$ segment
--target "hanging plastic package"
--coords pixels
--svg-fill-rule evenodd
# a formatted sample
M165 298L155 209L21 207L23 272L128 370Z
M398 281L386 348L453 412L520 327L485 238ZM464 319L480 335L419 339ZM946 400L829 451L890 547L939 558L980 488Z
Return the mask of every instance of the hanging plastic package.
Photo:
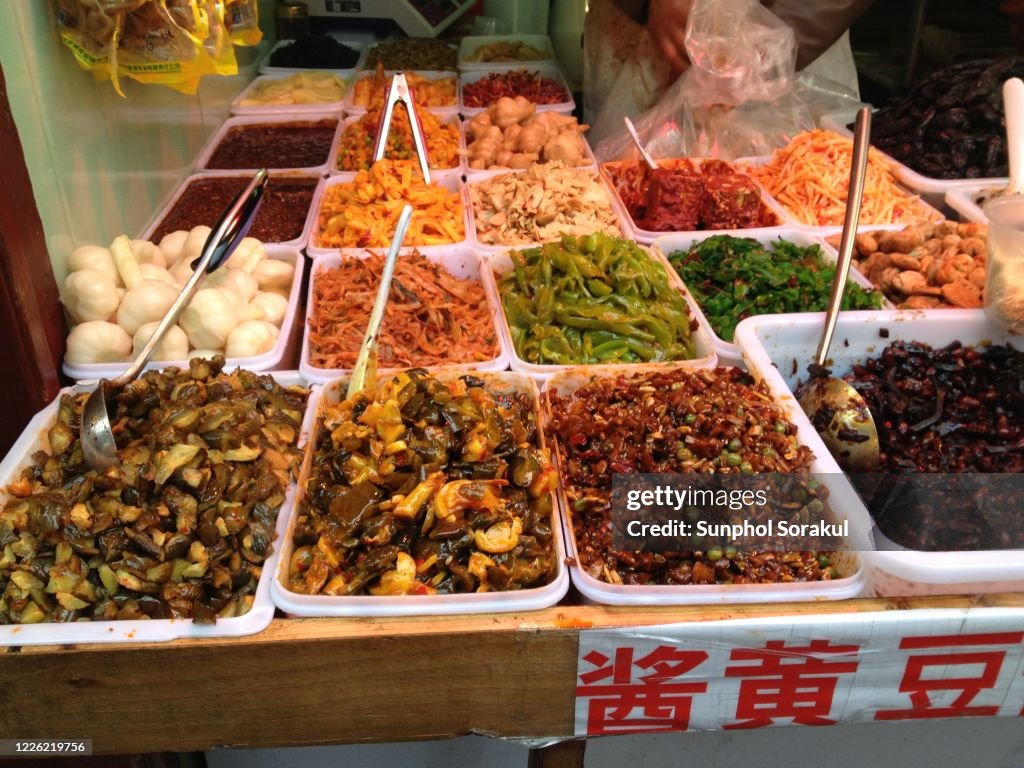
M262 40L262 33L259 27L258 0L228 0L224 5L224 21L230 32L230 39L234 45L243 46L255 46Z
M685 40L690 66L653 107L635 119L638 132L655 157L720 157L724 159L765 155L788 142L795 134L815 126L815 115L822 111L821 101L833 108L847 108L858 103L838 89L813 78L796 77L797 46L793 30L756 0L695 0L689 18ZM635 152L628 134L623 130L610 135L594 149L599 161L630 158Z

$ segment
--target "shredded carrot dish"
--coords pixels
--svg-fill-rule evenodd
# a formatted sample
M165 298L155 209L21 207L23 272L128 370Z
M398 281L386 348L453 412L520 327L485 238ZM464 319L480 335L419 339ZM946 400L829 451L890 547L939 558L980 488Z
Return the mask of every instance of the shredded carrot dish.
M405 72L406 79L417 107L448 107L456 105L456 78L452 76L432 79L410 72ZM378 68L373 75L364 75L356 81L353 94L353 105L357 107L382 108L391 80L390 76L385 75L382 68Z
M769 163L763 166L750 166L743 170L762 184L768 192L802 223L819 226L842 225L844 217L848 191L852 152L852 140L830 131L813 130L800 133L786 146L775 151ZM869 155L860 222L864 224L908 223L938 218L938 214L927 207L916 197L898 185L892 174L892 164L880 153L872 148Z
M380 160L367 171L359 171L353 181L327 187L318 214L319 231L315 236L315 245L323 248L366 247L385 247L389 245L403 206L407 201L414 209L404 244L410 246L423 246L451 244L465 239L464 207L459 192L449 190L435 183L425 184L419 171L412 162Z
M345 128L340 144L336 167L343 171L356 171L370 168L381 112L378 107L366 113L363 117ZM459 166L460 133L457 122L442 123L436 115L425 110L417 110L427 150L429 168L434 169L450 169ZM397 105L394 112L385 152L385 159L396 160L416 160L415 148L408 114L403 106Z
M496 358L499 351L492 313L480 281L458 279L414 250L411 255L399 255L379 337L378 358L381 367L409 367L480 362ZM372 254L365 258L346 258L338 267L317 271L313 276L313 309L310 321L310 363L318 368L347 369L354 367L374 303L384 263L384 255Z

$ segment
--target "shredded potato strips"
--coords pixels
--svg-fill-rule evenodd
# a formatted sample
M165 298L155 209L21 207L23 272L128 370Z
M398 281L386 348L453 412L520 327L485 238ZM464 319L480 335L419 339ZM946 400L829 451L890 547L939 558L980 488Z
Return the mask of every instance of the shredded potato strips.
M769 163L763 166L752 166L744 169L765 187L769 193L803 224L822 226L842 225L845 214L852 154L852 140L830 131L814 130L801 133L786 146L775 151ZM918 198L899 186L892 174L892 163L872 147L869 156L860 222L864 224L883 224L911 222L938 218L937 213L929 209Z
M320 230L315 243L322 248L365 247L385 247L389 245L403 205L407 202L415 208L404 243L409 246L423 246L451 244L465 239L464 212L460 195L436 184L426 185L411 162L382 160L374 164L369 171L360 171L353 181L332 186L325 192L318 215Z

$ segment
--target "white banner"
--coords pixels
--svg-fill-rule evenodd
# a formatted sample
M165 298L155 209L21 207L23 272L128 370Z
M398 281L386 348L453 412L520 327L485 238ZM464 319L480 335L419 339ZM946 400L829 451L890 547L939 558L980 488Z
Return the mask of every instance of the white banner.
M961 717L1024 716L1024 610L980 608L778 618L580 631L574 732L579 736L865 722Z

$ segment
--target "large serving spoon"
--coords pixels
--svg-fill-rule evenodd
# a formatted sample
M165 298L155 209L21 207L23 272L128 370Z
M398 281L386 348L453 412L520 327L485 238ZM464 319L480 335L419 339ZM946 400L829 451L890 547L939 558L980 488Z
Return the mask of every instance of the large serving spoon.
M634 143L640 152L642 157L647 165L652 170L657 170L659 166L650 154L641 140L632 121L628 116L624 116L623 120L630 135Z
M1006 80L1003 86L1003 92L1009 167L1009 180L1006 195L1024 195L1024 81L1015 77Z
M86 464L91 468L103 471L118 464L117 448L107 407L107 399L136 378L143 370L167 332L173 327L191 299L203 277L224 264L247 233L262 199L268 179L267 170L260 169L244 191L238 195L212 230L199 257L191 265L193 273L134 361L122 375L110 380L101 380L85 402L80 430L80 440Z
M378 290L361 347L347 388L347 398L351 398L363 391L374 386L376 377L376 361L377 343L385 309L388 299L397 256L405 236L414 208L407 203L401 211L385 262Z
M854 243L860 214L868 158L871 112L865 107L859 111L856 118L848 197L834 280L825 318L825 324L814 361L809 367L810 378L800 390L799 402L832 454L844 469L855 472L871 472L878 468L879 446L877 430L867 404L862 397L849 383L832 376L826 365L852 259Z

